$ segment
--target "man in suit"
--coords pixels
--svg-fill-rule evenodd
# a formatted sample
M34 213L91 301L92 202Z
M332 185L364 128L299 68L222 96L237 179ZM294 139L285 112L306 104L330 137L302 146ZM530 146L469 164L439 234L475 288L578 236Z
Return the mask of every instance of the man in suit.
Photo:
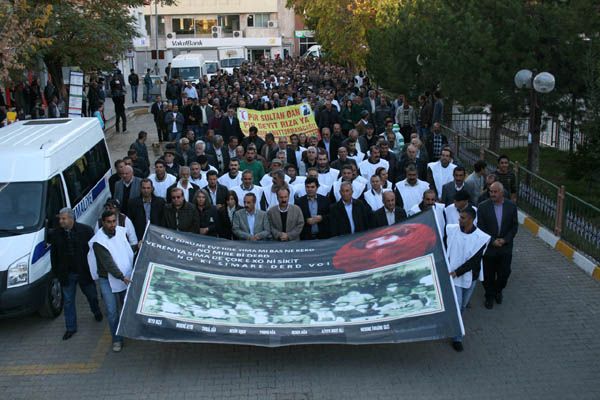
M228 189L227 187L218 183L218 175L216 171L211 170L206 173L206 177L208 184L204 189L208 192L210 199L210 203L215 206L219 209L224 207L227 199Z
M168 135L165 123L165 115L167 111L165 106L162 101L161 96L156 96L156 100L151 107L151 111L157 130L159 141L160 142L168 141Z
M228 172L228 168L230 163L231 158L224 143L223 137L220 135L215 135L214 139L214 143L209 150L207 146L206 151L206 155L212 155L216 162L216 166L219 171L219 174L222 175Z
M329 160L333 160L337 159L337 153L343 139L338 136L331 137L331 133L329 128L323 128L321 131L321 139L318 143L317 147L324 149L327 155Z
M330 202L327 197L317 193L319 186L318 178L308 177L305 182L306 195L302 196L295 201L302 211L305 223L301 236L301 240L322 239L329 237L328 220L330 209Z
M119 181L115 185L115 193L114 197L121 203L121 212L128 216L130 212L129 200L140 195L141 178L134 176L133 168L129 165L125 165Z
M266 212L256 208L257 199L254 193L247 193L244 197L244 209L239 210L234 214L232 226L232 230L235 237L240 240L247 240L254 241L271 239L271 230L268 216Z
M518 230L517 207L513 202L504 198L504 186L499 182L494 182L489 189L490 198L479 204L477 215L479 228L492 237L483 258L485 301L485 307L489 309L493 308L494 300L500 305L503 300L503 290L506 286L511 270L513 242Z
M228 142L230 137L234 136L238 138L239 144L244 137L238 120L235 114L235 109L231 107L227 109L227 114L221 122L221 134L223 137L225 142Z
M341 198L338 202L332 205L330 211L330 230L331 236L338 236L360 232L368 230L369 224L369 212L367 206L361 201L353 198L353 188L351 182L345 181L341 183L339 191Z
M396 194L392 191L388 191L383 193L383 200L384 206L375 212L373 217L375 227L380 227L392 225L404 221L407 217L405 210L400 207L396 206Z
M460 191L465 190L465 186L464 181L465 181L466 173L465 168L461 166L457 166L453 171L453 181L447 183L442 186L442 192L440 202L447 206L453 203L456 193Z
M290 191L288 187L280 187L277 192L277 196L278 204L270 208L267 212L271 229L271 234L274 240L285 241L289 241L300 240L300 235L304 226L304 220L302 212L299 207L289 202L290 198Z
M172 141L176 141L180 139L183 133L184 122L184 118L183 114L179 112L178 105L174 104L171 111L168 112L165 116L165 121L166 129L169 135L169 139Z
M165 202L164 198L158 197L153 194L154 188L151 180L147 179L143 179L140 184L140 196L131 199L130 204L130 218L134 226L137 238L141 241L148 221L154 225L159 225L162 221Z

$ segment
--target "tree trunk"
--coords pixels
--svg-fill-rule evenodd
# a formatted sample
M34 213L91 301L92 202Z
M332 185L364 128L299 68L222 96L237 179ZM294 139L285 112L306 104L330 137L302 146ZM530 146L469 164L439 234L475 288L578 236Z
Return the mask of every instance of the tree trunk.
M496 153L500 153L501 141L501 130L505 117L504 113L497 111L497 108L492 105L491 109L490 124L490 134L489 149Z
M60 96L64 99L66 96L66 88L64 84L62 70L62 64L61 60L55 58L50 56L43 58L47 68L52 82L57 89ZM49 101L52 99L47 99L45 100Z

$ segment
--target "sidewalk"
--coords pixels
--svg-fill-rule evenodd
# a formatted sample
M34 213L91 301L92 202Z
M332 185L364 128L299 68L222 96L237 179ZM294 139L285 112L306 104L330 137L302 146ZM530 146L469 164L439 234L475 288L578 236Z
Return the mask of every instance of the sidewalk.
M132 103L130 88L128 85L125 103L126 115L128 119L131 118L136 110L149 110L151 103L146 103L144 99L142 99L143 88L139 87L138 90L138 102ZM105 132L107 132L114 129L115 122L115 118L114 103L110 97L107 97L104 104L104 113L106 120Z

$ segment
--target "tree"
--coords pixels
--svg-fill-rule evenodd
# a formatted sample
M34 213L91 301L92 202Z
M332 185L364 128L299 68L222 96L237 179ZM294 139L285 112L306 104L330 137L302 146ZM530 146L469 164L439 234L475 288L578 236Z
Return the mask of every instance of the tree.
M556 76L558 84L554 94L544 96L544 109L566 111L558 105L577 88L581 88L581 79L574 77L579 67L575 61L581 33L600 32L597 15L599 11L593 0L575 2L506 0L502 2L494 0L409 0L402 3L392 23L386 26L373 28L367 35L369 50L367 64L369 72L380 85L402 91L415 86L419 90L440 86L462 104L475 104L489 105L491 109L490 148L497 151L500 147L500 129L506 118L524 113L527 94L514 89L513 75L521 68L551 72Z
M365 66L365 61L368 50L366 35L368 29L376 25L384 25L389 15L394 15L399 3L391 0L288 0L287 6L294 9L297 14L304 15L308 27L315 30L317 42L321 44L331 60L343 65L354 68L360 68Z
M0 1L0 82L6 84L19 79L23 72L30 64L37 50L50 44L51 40L45 36L44 31L53 7L48 4L37 4L26 0Z

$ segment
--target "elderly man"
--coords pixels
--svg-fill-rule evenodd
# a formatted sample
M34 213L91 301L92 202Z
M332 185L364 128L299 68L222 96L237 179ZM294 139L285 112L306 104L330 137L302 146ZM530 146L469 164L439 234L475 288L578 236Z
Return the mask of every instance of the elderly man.
M141 178L134 176L134 172L132 167L126 164L123 168L120 181L115 184L115 193L114 197L121 203L121 210L125 215L129 215L130 211L128 207L130 198L131 199L140 195L140 190Z
M388 191L383 193L383 207L379 208L373 215L374 225L376 227L380 227L392 225L404 221L407 217L406 213L404 209L396 205L396 194L392 191Z
M210 166L216 171L218 171L217 167L218 163L216 157L212 154L206 153L206 143L201 140L197 140L194 145L194 152L195 156L192 160L198 162L201 164L206 164L206 160Z
M279 195L278 194L280 189L285 188L290 192L289 201L290 204L294 204L295 191L293 187L289 185L286 181L286 176L282 168L277 170L272 172L271 175L271 184L263 187L263 199L264 203L261 204L263 209L268 209L276 204L277 204Z
M170 203L166 204L163 214L163 219L161 225L169 229L185 232L198 233L199 231L199 214L193 205L189 202L185 200L183 189L176 187L170 191Z
M500 305L503 301L503 290L506 286L511 270L513 242L518 230L517 206L511 201L504 198L504 186L499 182L493 182L489 189L489 199L479 204L477 215L480 229L492 237L483 259L485 298L485 307L489 309L493 308L494 300Z
M274 240L285 241L290 241L299 240L304 226L304 220L302 212L300 208L290 202L293 198L288 187L279 187L277 190L277 196L278 204L271 207L267 213L271 229L271 234Z
M178 188L182 189L184 196L185 201L191 201L194 197L195 193L201 188L190 181L191 173L190 167L186 166L182 166L179 170L179 180L174 184L169 187L167 191L167 202L170 203L170 193L174 188Z
M103 317L99 307L96 287L90 273L87 257L89 250L88 242L94 235L93 228L75 221L73 209L64 208L59 211L58 219L59 227L49 231L47 242L51 245L51 264L53 273L61 283L64 302L64 314L66 329L62 340L69 340L77 331L76 294L78 285L86 297L92 313L97 321L101 321Z
M233 214L232 231L234 235L238 240L258 241L261 240L267 240L271 239L271 230L267 213L261 210L256 208L257 199L254 193L246 193L243 198L244 208L237 211Z

